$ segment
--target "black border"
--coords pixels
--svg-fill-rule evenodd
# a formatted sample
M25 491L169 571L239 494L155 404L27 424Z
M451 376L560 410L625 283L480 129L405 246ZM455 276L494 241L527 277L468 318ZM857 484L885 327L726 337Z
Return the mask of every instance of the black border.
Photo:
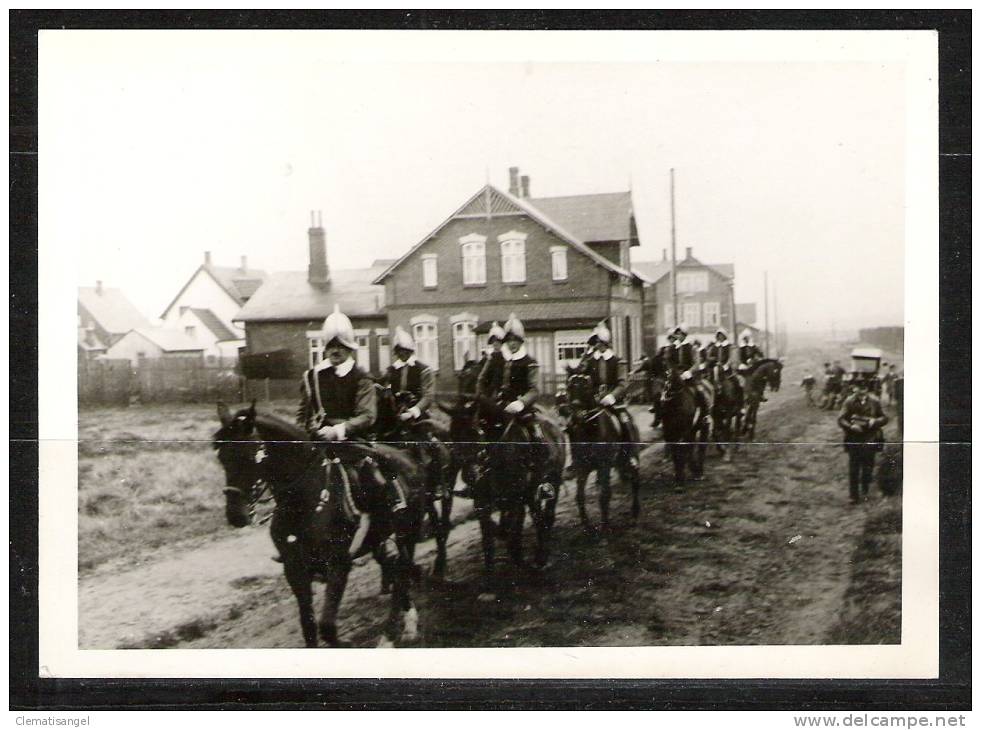
M10 329L17 345L10 348L10 709L248 709L424 709L631 709L936 710L962 710L971 708L971 498L970 491L971 395L971 247L971 11L484 11L10 11ZM940 431L941 441L940 678L936 680L669 680L480 680L59 680L35 678L38 657L37 340L37 30L58 28L235 28L512 29L543 30L635 29L734 30L738 29L877 30L935 29L939 36L940 146Z

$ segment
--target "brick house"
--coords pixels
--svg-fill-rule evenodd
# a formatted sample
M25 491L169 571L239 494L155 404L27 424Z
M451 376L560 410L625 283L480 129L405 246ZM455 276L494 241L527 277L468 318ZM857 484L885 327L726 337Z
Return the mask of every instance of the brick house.
M529 179L511 167L511 185L507 193L488 184L469 197L434 230L373 280L384 287L389 328L403 327L415 336L419 358L437 370L437 388L455 388L455 374L469 357L475 359L486 342L486 334L493 320L503 323L513 311L525 324L528 351L540 363L541 388L551 393L566 364L578 362L591 328L602 319L609 323L617 352L631 362L641 357L642 279L631 271L630 248L640 245L629 192L533 199L529 194Z
M391 260L380 260L365 268L332 271L328 265L326 250L326 233L318 221L308 231L310 257L308 270L273 273L233 318L244 326L247 354L257 355L284 350L289 352L291 365L281 377L299 379L305 369L321 361L324 344L320 335L324 319L333 311L335 304L351 319L359 346L357 356L358 364L371 373L378 374L388 367L390 356L388 324L385 313L385 288L371 282L391 264Z
M704 264L694 257L691 247L686 247L685 258L676 264L678 315L676 322L671 289L671 263L665 252L660 262L637 262L633 264L634 271L646 280L644 348L652 352L665 342L665 328L677 323L685 326L690 335L706 343L713 337L715 329L721 326L729 332L731 339L737 337L733 325L734 302L733 297L734 268L732 264Z

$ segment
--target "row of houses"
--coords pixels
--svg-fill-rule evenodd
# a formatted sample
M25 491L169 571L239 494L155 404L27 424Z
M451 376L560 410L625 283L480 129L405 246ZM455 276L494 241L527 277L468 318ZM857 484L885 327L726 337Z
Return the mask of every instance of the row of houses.
M676 320L707 340L719 325L731 331L755 320L755 313L735 304L733 293L734 271L732 264L702 264L689 246L676 268L676 298L671 293L671 264L664 251L659 262L633 262L632 252L641 244L630 191L555 197L531 197L530 179L511 167L507 192L488 183L467 197L440 224L396 259L381 259L362 269L333 269L329 263L329 244L322 222L315 215L307 232L309 256L307 270L268 273L248 268L244 256L240 267L216 267L208 256L160 317L165 326L154 329L139 321L115 345L115 354L133 359L154 345L179 358L199 345L198 356L225 358L238 352L255 357L276 355L278 376L292 379L322 358L321 323L336 305L353 320L360 366L381 374L391 361L390 336L396 326L404 327L416 340L419 358L435 369L439 388L455 388L455 376L468 359L478 358L492 321L504 322L513 311L525 324L528 350L539 361L543 387L547 389L583 354L591 328L606 319L613 335L613 346L630 363L662 344L664 330ZM93 333L106 342L98 328Z

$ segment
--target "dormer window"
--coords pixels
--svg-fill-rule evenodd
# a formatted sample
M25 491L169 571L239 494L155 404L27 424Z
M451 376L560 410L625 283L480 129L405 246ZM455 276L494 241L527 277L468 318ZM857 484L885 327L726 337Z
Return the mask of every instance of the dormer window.
M486 237L473 233L458 239L461 246L463 277L463 286L476 286L486 284Z
M436 288L438 280L437 263L437 254L427 254L422 256L423 274L423 284L424 288Z
M525 243L527 234L516 231L511 231L498 237L501 249L501 259L502 281L506 283L524 283L526 279L525 252Z

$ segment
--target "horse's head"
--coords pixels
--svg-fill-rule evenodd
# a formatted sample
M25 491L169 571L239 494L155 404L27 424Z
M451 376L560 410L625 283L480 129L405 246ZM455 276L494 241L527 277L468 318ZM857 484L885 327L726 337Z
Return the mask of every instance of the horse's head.
M566 385L569 403L575 408L591 408L595 406L595 393L593 387L592 381L589 376L581 373L574 373L569 375Z
M250 509L254 491L261 478L259 464L261 449L261 443L256 433L256 411L254 401L251 406L232 414L224 403L218 403L218 416L222 426L214 435L213 445L225 474L226 518L233 527L244 527L251 522Z
M458 384L458 392L462 394L472 392L476 390L477 381L480 374L481 366L481 362L471 359L467 359L457 376Z
M779 360L772 360L765 372L768 386L774 391L779 391L781 383L781 378L783 363Z

